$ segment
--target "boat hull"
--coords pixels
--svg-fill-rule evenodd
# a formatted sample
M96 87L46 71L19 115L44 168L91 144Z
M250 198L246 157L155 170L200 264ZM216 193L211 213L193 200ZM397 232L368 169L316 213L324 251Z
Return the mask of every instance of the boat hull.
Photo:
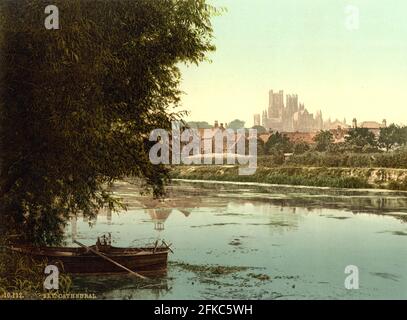
M44 261L48 264L54 264L58 266L62 272L73 274L102 274L129 273L111 262L85 249L79 248L40 248L12 247L11 249L15 252L26 255L37 261ZM167 269L168 252L168 248L134 248L128 249L110 247L112 248L99 250L100 253L120 264L135 272L145 275L158 275L165 274Z

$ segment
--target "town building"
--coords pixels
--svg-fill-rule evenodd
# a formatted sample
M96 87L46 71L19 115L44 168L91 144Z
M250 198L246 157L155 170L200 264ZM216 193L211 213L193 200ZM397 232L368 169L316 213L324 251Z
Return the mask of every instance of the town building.
M323 127L324 127L324 130L335 130L340 129L345 130L351 128L351 126L346 123L346 119L345 118L342 122L337 119L333 121L329 118L326 122L325 120Z
M385 119L382 120L382 123L381 123L374 121L367 121L361 122L359 125L356 118L354 118L352 122L352 127L355 128L359 127L360 128L367 128L370 132L374 133L377 138L380 134L380 129L382 128L386 128L387 126L387 120Z
M260 126L261 124L261 118L260 114L254 114L254 126Z

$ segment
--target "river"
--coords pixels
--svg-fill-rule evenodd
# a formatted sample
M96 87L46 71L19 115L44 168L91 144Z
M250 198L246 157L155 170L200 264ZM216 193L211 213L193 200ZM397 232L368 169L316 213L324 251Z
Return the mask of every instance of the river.
M89 245L94 244L96 237L104 233L112 233L113 245L125 247L154 243L157 238L172 244L174 253L169 255L169 264L167 276L144 282L130 276L73 276L74 290L80 292L95 292L100 299L407 299L407 193L390 191L350 190L245 184L236 184L175 181L168 189L168 198L161 202L140 194L137 187L124 182L114 185L114 193L128 205L128 210L115 213L104 209L93 222L82 218L70 221L66 234L66 245L71 245L73 237ZM359 289L345 289L345 267L357 266Z

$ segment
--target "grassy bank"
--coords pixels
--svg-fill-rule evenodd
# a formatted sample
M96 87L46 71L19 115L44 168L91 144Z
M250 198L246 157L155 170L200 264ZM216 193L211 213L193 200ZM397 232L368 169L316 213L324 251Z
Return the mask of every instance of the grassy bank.
M39 262L18 253L12 252L6 249L3 242L0 239L0 299L42 299L42 294L46 292L51 293L55 291L46 291L44 288L44 284L45 276L44 271L47 264L44 262ZM71 281L70 277L64 274L60 273L59 278L59 293L66 293L70 292L71 285Z
M407 190L407 169L373 168L341 168L319 167L299 167L291 166L269 167L259 166L254 175L246 176L238 175L238 166L174 166L171 174L172 178L196 180L213 180L220 181L251 182L277 184L297 185L321 187L346 188L377 188L397 190Z

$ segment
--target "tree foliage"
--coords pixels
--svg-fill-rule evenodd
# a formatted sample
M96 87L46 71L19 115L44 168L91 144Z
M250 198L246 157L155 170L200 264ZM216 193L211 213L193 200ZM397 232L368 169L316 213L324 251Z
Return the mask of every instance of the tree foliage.
M373 132L372 132L367 128L362 128L356 127L358 128L353 128L349 130L348 134L345 138L346 142L351 145L355 147L360 151L366 150L368 148L373 148L377 147L377 142L376 137Z
M267 154L280 153L284 153L291 152L292 148L292 144L287 136L277 131L277 132L271 134L264 147Z
M245 121L239 120L240 119L236 119L232 121L228 124L228 128L231 129L235 130L244 128L245 124Z
M255 126L254 126L251 128L257 130L257 134L263 134L267 133L267 129L262 126L257 125Z
M302 154L310 150L311 148L310 144L307 144L309 143L303 141L299 141L293 145L293 153L296 154Z
M380 135L378 141L379 145L384 148L388 151L394 147L398 145L399 146L407 143L407 134L406 136L407 131L407 127L401 127L397 125L393 124L390 125L390 126L383 128L380 129Z
M126 0L116 1L56 0L52 3L59 8L61 29L47 31L44 26L44 9L50 1L36 0L20 0L0 2L1 67L0 82L0 202L1 224L7 232L17 232L23 241L39 244L55 244L61 241L65 222L68 216L80 213L92 217L102 206L114 207L118 205L106 186L114 181L129 176L139 177L159 196L167 176L167 168L152 165L148 158L149 143L148 138L150 130L158 128L169 129L171 121L181 118L183 114L173 111L181 99L179 63L198 63L204 59L207 52L214 50L210 17L216 11L203 0Z
M189 128L196 129L210 129L214 127L207 122L205 121L191 121L186 123Z
M318 151L327 151L329 147L333 145L334 141L333 135L331 131L327 130L320 130L314 138L315 144L316 142L315 149Z

